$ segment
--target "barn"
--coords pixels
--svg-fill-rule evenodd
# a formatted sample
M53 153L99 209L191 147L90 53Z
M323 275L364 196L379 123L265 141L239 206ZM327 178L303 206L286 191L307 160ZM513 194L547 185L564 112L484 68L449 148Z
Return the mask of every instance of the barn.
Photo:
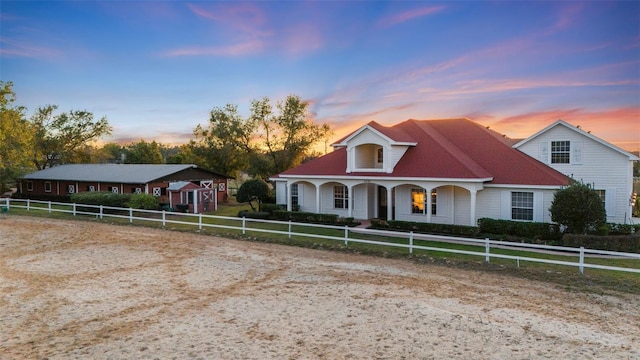
M22 197L36 199L46 199L63 198L79 192L96 191L108 191L116 193L145 193L158 197L161 204L170 205L169 188L174 183L182 183L181 189L188 183L204 191L215 190L215 202L222 202L227 200L228 181L231 177L200 168L192 164L66 164L45 169L24 176L18 183L18 191Z

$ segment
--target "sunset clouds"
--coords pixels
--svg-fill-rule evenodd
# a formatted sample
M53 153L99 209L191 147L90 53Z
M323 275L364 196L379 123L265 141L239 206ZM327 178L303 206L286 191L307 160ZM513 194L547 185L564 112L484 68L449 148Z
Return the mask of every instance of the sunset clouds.
M63 1L39 2L4 1L0 14L4 29L0 34L0 62L2 80L14 82L18 102L32 110L44 104L58 104L63 109L85 109L107 117L114 126L114 139L144 139L175 143L187 141L195 125L205 123L212 107L233 103L246 115L252 99L268 96L275 101L294 93L309 100L314 121L329 123L334 129L335 140L372 119L387 126L410 118L421 119L467 117L513 138L526 137L561 118L627 150L640 150L640 2L225 2L209 1L187 2L67 2Z

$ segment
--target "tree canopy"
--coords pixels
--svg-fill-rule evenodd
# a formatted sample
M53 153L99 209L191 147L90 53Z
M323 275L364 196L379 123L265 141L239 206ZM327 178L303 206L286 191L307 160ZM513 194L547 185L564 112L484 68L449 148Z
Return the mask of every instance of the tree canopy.
M567 226L567 232L585 234L590 229L594 229L606 223L606 211L602 200L599 194L588 185L580 182L575 182L566 187L556 192L550 210L552 221Z
M31 124L25 118L26 107L14 105L16 97L12 88L14 83L0 81L0 193L7 191L16 178L24 175L32 169L31 161L28 155L30 152L33 136Z
M30 121L33 128L33 137L32 161L39 170L64 163L83 162L77 160L83 153L84 146L91 142L111 133L111 128L105 116L95 122L93 113L83 110L76 110L55 114L59 106L53 105L47 105L36 110Z
M264 181L260 179L252 179L244 182L240 187L236 195L237 202L248 202L252 210L256 210L252 203L254 201L258 201L258 211L261 207L261 203L267 199L271 194L271 190L268 184Z

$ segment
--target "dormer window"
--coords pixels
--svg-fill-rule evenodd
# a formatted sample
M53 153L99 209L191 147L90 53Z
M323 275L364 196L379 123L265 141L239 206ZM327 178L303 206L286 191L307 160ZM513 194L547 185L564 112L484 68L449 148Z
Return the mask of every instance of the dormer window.
M382 147L378 147L377 150L377 165L378 163L381 167L383 163L383 157L384 151Z

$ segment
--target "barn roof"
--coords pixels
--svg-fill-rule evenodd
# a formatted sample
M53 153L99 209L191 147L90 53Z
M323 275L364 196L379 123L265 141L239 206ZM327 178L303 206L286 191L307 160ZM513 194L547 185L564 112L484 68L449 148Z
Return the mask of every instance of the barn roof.
M347 157L345 148L339 148L333 152L281 173L279 177L295 176L348 177L373 177L451 179L459 179L485 181L495 184L536 185L564 185L569 182L566 176L512 147L512 142L500 134L466 118L438 120L408 120L395 125L391 128L396 138L400 137L399 133L404 133L404 139L411 137L416 142L416 146L410 146L394 168L392 173L370 172L346 172Z
M24 179L53 180L81 181L88 182L111 182L141 184L151 182L191 168L197 168L197 166L192 164L69 164L52 167L26 175Z

